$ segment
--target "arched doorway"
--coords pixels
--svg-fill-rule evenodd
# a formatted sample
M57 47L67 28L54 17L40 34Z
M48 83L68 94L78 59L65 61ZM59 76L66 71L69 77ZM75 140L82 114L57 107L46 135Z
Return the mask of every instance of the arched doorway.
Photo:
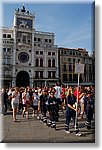
M29 86L29 74L25 71L21 71L17 74L16 79L16 86L19 87L24 87Z

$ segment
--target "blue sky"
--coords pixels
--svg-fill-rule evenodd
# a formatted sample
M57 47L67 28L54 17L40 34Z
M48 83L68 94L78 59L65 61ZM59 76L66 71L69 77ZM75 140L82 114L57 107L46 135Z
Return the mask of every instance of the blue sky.
M87 51L92 52L93 48L93 16L92 1L90 1L86 3L73 3L69 2L57 3L59 2L53 3L40 3L30 2L30 3L25 1L24 4L27 10L28 10L33 13L34 11L35 15L35 21L34 26L35 24L35 30L38 30L48 32L53 32L55 35L55 45L58 45L59 47L76 48L80 47L82 48L86 48ZM4 19L3 18L2 26L7 27L11 27L13 20L13 16L15 9L19 8L23 8L22 7L23 2L16 2L18 3L8 2L10 3L5 2L2 6L2 15Z

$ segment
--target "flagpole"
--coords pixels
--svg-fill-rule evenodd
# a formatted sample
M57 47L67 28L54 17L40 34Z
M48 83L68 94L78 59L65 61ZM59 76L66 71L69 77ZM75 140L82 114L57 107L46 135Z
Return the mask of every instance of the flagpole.
M76 108L76 112L75 125L75 130L77 130L77 118L78 116L77 117L78 113L77 115L78 111L77 113L78 105L78 98L79 92L78 94L79 90L79 82L80 74L83 74L84 72L84 64L82 64L79 62L80 63L75 63L75 73L79 74L78 75L78 84L77 91L77 95Z
M75 131L77 128L77 114L78 102L78 98L79 86L79 81L80 73L78 73L78 82L77 93L77 97L76 108L76 112L75 125Z

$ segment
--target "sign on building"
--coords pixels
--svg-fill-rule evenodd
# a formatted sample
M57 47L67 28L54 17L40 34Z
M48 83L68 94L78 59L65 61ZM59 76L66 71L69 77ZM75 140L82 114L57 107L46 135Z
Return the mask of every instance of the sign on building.
M75 73L78 73L83 74L84 72L84 64L79 63L75 63Z

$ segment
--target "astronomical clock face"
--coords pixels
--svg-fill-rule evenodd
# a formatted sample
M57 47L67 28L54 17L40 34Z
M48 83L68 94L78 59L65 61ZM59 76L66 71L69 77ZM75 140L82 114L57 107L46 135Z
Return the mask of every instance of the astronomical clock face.
M32 20L28 19L21 18L17 18L17 25L18 27L27 28L32 28Z
M20 62L25 63L29 60L29 55L25 52L21 52L20 54L19 52L18 58Z

